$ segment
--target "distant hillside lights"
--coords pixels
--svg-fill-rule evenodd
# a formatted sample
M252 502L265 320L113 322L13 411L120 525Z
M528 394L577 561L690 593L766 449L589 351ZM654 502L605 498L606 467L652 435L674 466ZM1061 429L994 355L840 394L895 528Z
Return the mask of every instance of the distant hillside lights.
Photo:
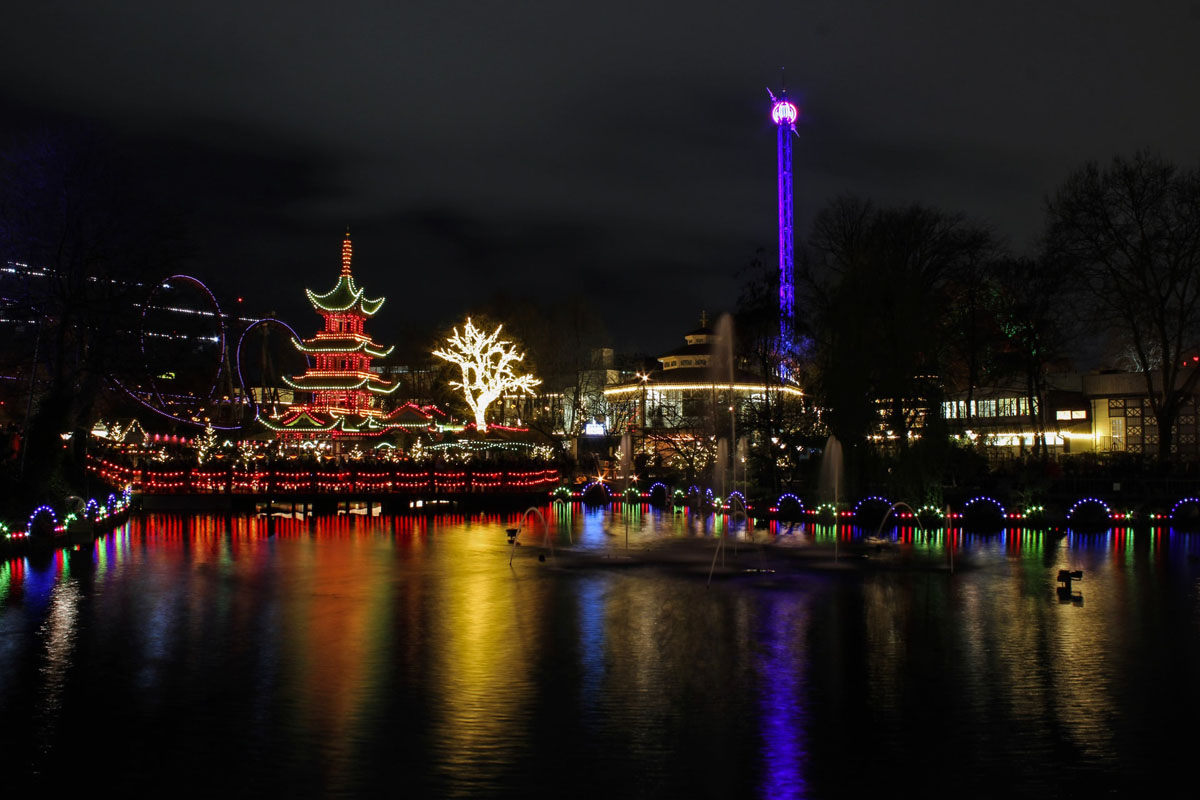
M433 351L432 355L460 366L463 381L454 381L449 385L463 391L464 398L475 415L476 430L481 433L487 430L486 413L489 406L506 392L529 393L542 382L531 374L516 375L513 365L524 360L524 354L517 351L512 342L500 340L501 324L489 335L473 325L469 317L461 334L456 326L452 336L447 339L449 347Z

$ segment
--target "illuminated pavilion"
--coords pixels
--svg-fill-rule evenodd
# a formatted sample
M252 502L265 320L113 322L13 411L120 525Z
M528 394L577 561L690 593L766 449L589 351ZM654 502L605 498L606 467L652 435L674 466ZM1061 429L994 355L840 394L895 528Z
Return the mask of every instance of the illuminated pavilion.
M633 380L607 386L603 393L615 419L627 420L629 426L668 434L674 430L692 430L698 420L714 409L761 401L769 394L781 394L799 399L804 396L798 388L756 375L730 364L729 343L707 323L706 315L701 314L701 327L685 334L683 345L657 358L661 367L635 375Z

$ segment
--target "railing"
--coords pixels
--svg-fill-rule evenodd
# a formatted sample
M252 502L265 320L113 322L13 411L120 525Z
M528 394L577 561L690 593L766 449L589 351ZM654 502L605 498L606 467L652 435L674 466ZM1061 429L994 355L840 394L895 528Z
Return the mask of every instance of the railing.
M272 467L243 467L236 465L184 467L148 464L135 468L89 455L88 467L93 474L114 485L132 484L137 490L149 494L408 494L515 493L548 491L560 482L558 469L497 469L483 466L448 469L417 469L403 465Z

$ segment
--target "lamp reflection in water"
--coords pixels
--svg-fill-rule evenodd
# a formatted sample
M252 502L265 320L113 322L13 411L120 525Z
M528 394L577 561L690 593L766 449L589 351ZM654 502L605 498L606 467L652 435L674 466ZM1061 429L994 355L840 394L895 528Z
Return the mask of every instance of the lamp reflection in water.
M792 798L807 796L805 769L808 756L806 747L808 716L805 700L808 662L807 641L809 624L808 603L778 603L776 608L765 610L765 618L769 621L761 636L759 663L763 772L762 796L768 798Z
M45 657L41 672L44 681L36 711L36 739L39 743L39 752L47 752L56 734L63 705L63 697L75 647L78 610L81 597L77 582L64 572L64 552L58 551L52 560L52 567L46 574L52 577L53 583L50 592L48 613L38 633L45 643Z

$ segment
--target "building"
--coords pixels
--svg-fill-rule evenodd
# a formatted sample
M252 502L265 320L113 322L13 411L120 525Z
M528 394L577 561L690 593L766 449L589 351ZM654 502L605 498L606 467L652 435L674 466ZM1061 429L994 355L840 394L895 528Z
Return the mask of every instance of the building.
M635 436L634 447L639 451L690 474L699 474L717 459L719 440L744 437L737 429L737 420L749 417L755 409L771 404L778 406L781 398L803 399L803 392L794 385L779 382L777 378L760 376L736 366L731 342L709 326L703 314L700 327L684 335L684 345L656 358L658 366L635 374L632 379L608 386L603 393L609 409L608 416L611 432L629 432ZM750 445L764 444L751 440Z
M1095 451L1105 453L1124 453L1151 458L1158 456L1159 430L1143 373L1106 371L1083 376L1083 392L1087 399L1092 420L1092 434ZM1172 460L1200 461L1200 446L1196 395L1186 393L1174 426L1171 453ZM1179 376L1179 388L1183 388L1189 380L1194 380L1194 369L1183 370ZM1161 392L1162 385L1161 372L1152 375L1154 392Z
M403 425L411 427L413 408L408 406L387 413L379 401L393 394L400 383L386 380L372 368L372 359L386 357L392 350L375 343L365 331L365 322L377 314L385 298L369 299L351 274L352 245L348 231L343 242L341 275L331 290L321 295L306 289L307 298L323 321L323 328L313 337L294 344L309 359L311 365L303 375L283 378L301 400L274 419L259 417L259 422L284 439L329 439L377 437Z
M603 394L610 408L610 415L618 421L618 426L648 430L668 430L690 427L693 421L707 414L714 405L727 411L731 403L740 404L764 399L769 393L801 398L803 394L799 388L751 373L733 363L732 344L708 326L706 318L702 314L701 327L684 335L684 345L656 358L660 366L634 375L634 379L606 387Z
M1093 441L1089 404L1082 389L1080 375L1073 373L1063 373L1048 376L1043 409L1037 398L1030 398L1026 387L1013 384L990 385L951 394L943 401L941 411L951 435L984 442L991 457L1001 459L1017 457L1032 453L1038 436L1042 435L1048 455L1063 455L1092 451Z

